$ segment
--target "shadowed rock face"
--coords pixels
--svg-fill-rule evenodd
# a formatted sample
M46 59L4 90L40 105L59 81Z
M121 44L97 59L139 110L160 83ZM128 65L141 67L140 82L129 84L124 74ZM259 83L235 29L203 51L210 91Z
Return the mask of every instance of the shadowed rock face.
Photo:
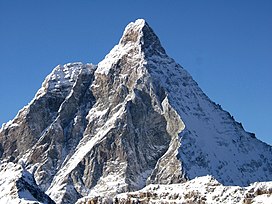
M38 185L44 191L57 203L74 203L82 196L93 195L112 196L118 193L139 190L147 184L158 183L162 184L181 183L199 176L210 174L225 185L245 185L249 182L271 180L272 170L271 147L261 142L248 133L226 112L208 98L188 73L172 59L168 57L157 36L144 20L139 20L127 26L120 41L105 58L97 66L79 63L73 63L62 66L58 65L47 78L31 103L20 111L14 120L4 125L0 132L0 154L2 161L10 161L22 164L27 170L33 174Z

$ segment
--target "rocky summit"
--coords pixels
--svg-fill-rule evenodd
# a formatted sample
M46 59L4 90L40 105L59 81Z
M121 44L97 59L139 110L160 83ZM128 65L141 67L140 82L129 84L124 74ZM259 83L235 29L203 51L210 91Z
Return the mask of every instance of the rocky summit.
M264 182L259 185L267 185L264 192L271 199L271 184L272 176L272 147L257 139L254 134L245 131L240 123L236 122L232 116L206 96L187 71L167 55L158 38L146 21L140 19L127 25L119 42L98 65L77 63L59 65L48 75L32 101L20 111L13 120L3 125L0 131L0 173L3 177L0 181L0 203L69 203L100 202L109 203L124 199L124 204L132 191L149 193L148 189L152 189L160 184L165 188L165 194L175 185L182 190L186 187L195 188L194 183L203 188L202 191L209 191L208 184L200 185L198 181L212 183L216 182L215 188L226 196L226 185L240 186L238 198L231 199L229 203L239 203L250 187L244 187L256 182ZM9 192L5 191L7 186L14 190ZM141 194L131 193L138 199ZM202 192L201 197L210 195ZM11 174L6 174L8 168Z

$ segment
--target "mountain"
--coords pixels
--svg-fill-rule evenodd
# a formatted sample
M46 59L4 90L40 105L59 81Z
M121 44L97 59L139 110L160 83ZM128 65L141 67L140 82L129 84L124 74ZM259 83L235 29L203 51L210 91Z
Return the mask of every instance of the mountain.
M111 198L120 193L140 190L148 184L167 184L182 183L201 176L210 175L224 185L232 185L245 186L257 181L272 181L272 147L256 139L254 134L246 132L240 123L236 122L231 115L209 99L203 92L187 71L167 55L158 38L148 24L144 20L140 19L127 26L120 41L98 65L75 63L57 66L46 78L33 100L19 112L13 120L3 125L0 131L0 149L1 165L7 165L11 163L22 166L35 180L38 187L57 203L74 203L83 196L97 195L107 198Z

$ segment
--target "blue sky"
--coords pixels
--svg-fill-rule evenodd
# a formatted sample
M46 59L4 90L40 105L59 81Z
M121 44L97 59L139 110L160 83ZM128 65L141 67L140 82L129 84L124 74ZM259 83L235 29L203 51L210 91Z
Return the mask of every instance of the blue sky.
M29 0L24 1L6 0L0 0L0 96L0 125L13 118L22 107L30 102L46 76L56 65L71 62L81 61L85 63L98 63L111 49L119 40L126 25L138 18L144 18L158 35L167 53L186 69L210 98L232 114L237 121L241 122L247 131L254 132L258 138L272 145L272 79L272 1L266 0L258 1L242 0L186 1L181 0L171 1L140 0L136 1L129 0L109 1L95 0L89 1L49 0L45 1Z

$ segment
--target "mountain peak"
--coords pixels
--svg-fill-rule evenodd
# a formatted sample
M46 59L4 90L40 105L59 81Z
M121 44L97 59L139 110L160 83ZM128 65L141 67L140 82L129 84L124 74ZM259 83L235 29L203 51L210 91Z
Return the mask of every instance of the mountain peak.
M153 50L152 51L152 52L156 51L162 54L165 54L165 51L163 47L162 47L159 39L152 29L144 19L138 19L134 22L132 22L127 25L125 29L122 37L119 43L120 44L124 46L128 44L133 44L140 45L142 49L144 52Z
M144 19L138 19L134 22L132 22L127 25L125 29L122 37L119 43L124 45L128 43L134 43L138 42L143 34L143 28L147 26L149 27L147 23Z
M144 19L138 19L134 22L132 22L127 25L120 40L118 45L116 45L104 59L99 63L97 68L96 73L105 74L107 75L109 73L110 69L114 68L113 64L114 65L121 59L125 56L130 56L130 58L137 60L143 56L146 58L154 56L162 56L162 57L166 56L166 53L163 47L162 47L159 39L152 29Z
M214 179L225 185L237 185L244 186L257 181L272 181L272 148L245 131L241 125L235 121L231 115L209 99L193 79L190 74L166 54L158 38L145 20L140 19L127 26L120 41L97 66L72 63L57 66L47 78L33 100L19 112L16 118L0 129L0 203L20 203L15 200L13 190L19 192L15 196L22 200L38 194L47 195L58 204L83 203L77 199L86 196L105 196L111 200L118 193L140 190L148 184L170 184L187 182L175 192L183 192L183 188L199 183L201 192L209 192L204 183L219 185ZM198 202L195 198L203 199L198 191L192 194L188 191L185 196ZM189 182L198 177L207 175L213 176ZM96 203L113 203L113 200L101 202L97 197ZM141 195L153 196L144 190L139 197L143 200ZM164 191L165 187L160 187L156 194ZM9 194L12 201L5 201ZM178 196L167 194L167 198ZM218 194L218 190L210 189ZM235 202L243 202L236 198ZM193 191L199 188L194 186ZM256 191L250 190L254 195ZM128 197L133 201L134 197ZM84 199L84 203L90 202Z

